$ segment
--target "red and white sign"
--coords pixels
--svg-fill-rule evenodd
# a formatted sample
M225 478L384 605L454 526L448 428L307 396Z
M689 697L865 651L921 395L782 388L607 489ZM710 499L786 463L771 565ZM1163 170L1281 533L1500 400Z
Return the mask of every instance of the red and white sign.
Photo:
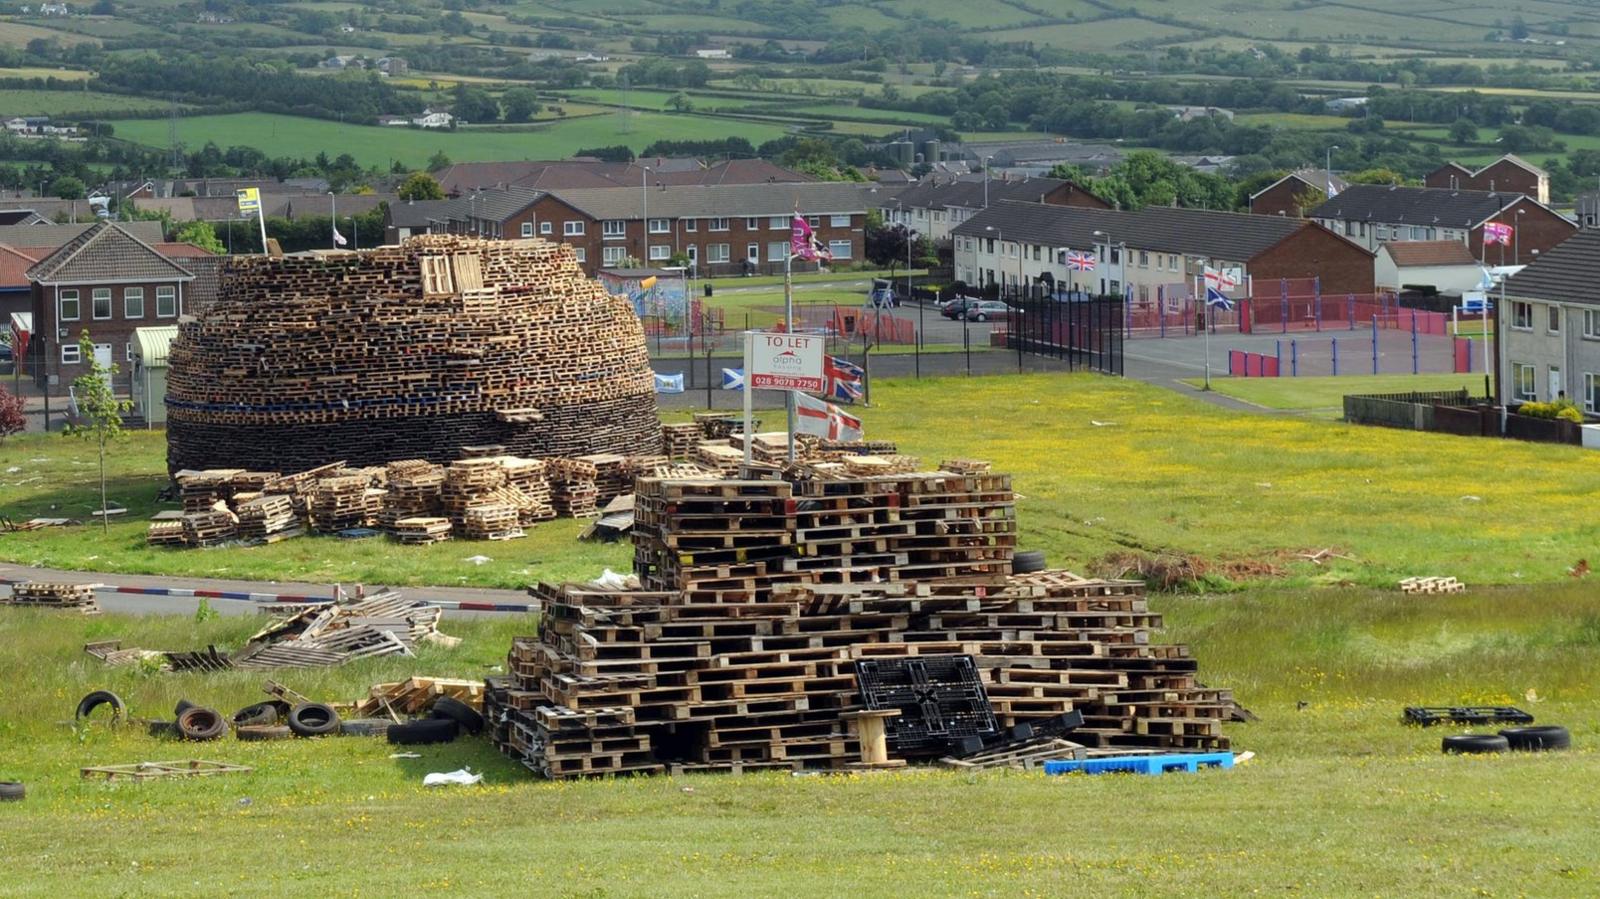
M750 334L750 346L745 385L747 389L777 389L822 393L828 388L825 370L825 337L818 336L777 333L755 332Z

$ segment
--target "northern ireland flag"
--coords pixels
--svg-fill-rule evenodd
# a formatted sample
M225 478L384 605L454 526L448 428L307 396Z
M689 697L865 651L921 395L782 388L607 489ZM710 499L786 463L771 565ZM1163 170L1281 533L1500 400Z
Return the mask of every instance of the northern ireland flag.
M837 357L827 356L825 363L825 375L828 381L826 393L833 400L853 403L862 398L864 373L862 368L846 360Z
M800 433L809 433L833 440L857 440L863 438L862 420L844 412L838 407L796 390L793 394L796 406L796 430Z

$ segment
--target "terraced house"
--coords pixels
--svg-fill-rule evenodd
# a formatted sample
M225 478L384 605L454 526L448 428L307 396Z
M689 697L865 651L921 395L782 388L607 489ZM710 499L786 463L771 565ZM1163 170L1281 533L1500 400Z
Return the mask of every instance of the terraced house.
M1497 316L1497 343L1499 354L1498 400L1509 403L1570 399L1590 417L1600 417L1600 286L1594 275L1600 268L1600 230L1585 229L1506 280L1505 297Z

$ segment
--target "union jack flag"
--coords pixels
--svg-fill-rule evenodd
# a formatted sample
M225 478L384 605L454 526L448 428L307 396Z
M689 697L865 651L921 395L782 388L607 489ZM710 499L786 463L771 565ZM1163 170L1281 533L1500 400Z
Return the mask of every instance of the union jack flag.
M825 363L825 375L828 382L827 395L834 400L852 403L862 398L864 369L844 359L828 356Z
M1069 251L1066 258L1066 264L1071 270L1081 272L1094 271L1096 266L1095 257L1091 254Z

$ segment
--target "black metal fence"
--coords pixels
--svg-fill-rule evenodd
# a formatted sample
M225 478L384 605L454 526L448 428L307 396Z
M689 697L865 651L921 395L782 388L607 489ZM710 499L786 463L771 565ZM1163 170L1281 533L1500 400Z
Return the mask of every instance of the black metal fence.
M1082 369L1121 376L1124 372L1123 343L1124 304L1121 298L1112 296L1057 297L1029 292L1012 292L1002 297L1011 308L1005 327L1005 346L1021 355L1025 353L1067 361L1069 369Z

